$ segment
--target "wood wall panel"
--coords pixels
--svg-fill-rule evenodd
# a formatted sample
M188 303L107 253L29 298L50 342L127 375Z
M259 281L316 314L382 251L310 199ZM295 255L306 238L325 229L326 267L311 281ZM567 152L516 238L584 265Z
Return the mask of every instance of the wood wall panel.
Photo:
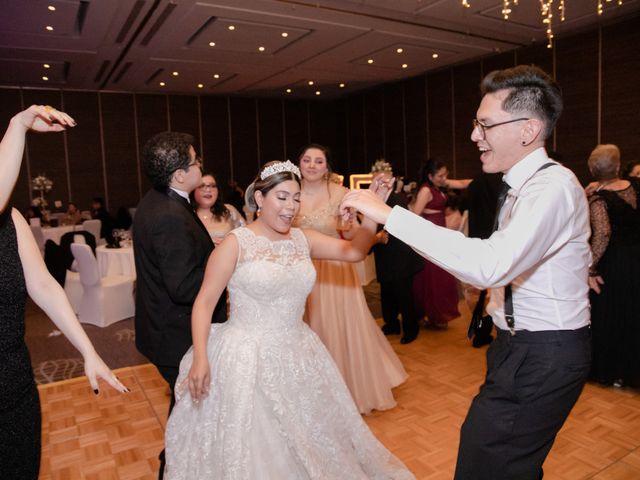
M347 119L349 139L348 168L349 173L366 173L370 171L366 166L365 152L364 141L365 143L364 126L364 97L361 93L347 99Z
M259 162L262 165L272 160L284 160L285 158L283 119L283 106L281 100L261 99L258 102L259 147L258 151L260 155Z
M230 105L231 126L232 138L232 158L235 175L236 178L241 185L248 185L255 177L260 168L260 164L257 151L258 147L257 140L257 121L256 100L247 98L230 98Z
M102 166L102 151L100 133L100 120L98 98L98 94L94 92L64 92L64 109L77 121L77 126L67 131L68 159L70 174L71 186L68 200L76 203L81 210L89 210L94 196L104 196L104 174ZM135 149L133 153L135 157Z
M286 145L286 149L285 154L286 158L297 159L301 149L306 145L313 141L310 137L308 111L308 106L306 101L294 101L290 102L286 102L284 106L285 114L285 120L284 124Z
M199 155L202 155L202 144L200 136L199 111L198 96L181 95L172 95L168 97L169 101L169 109L170 131L189 133L195 138L195 143L194 148Z
M385 138L385 156L388 161L395 164L404 165L406 161L405 134L404 89L404 83L396 83L385 86L384 91L384 97ZM370 165L376 158L370 158L369 163Z
M229 180L234 179L236 173L232 166L230 147L230 140L228 106L227 98L223 97L202 96L200 104L201 108L202 122L203 152L204 170L215 174L218 183L226 186Z
M492 56L488 57L482 59L481 63L481 67L482 71L481 74L483 77L489 73L494 70L503 69L512 67L516 65L516 55L514 51L509 51Z
M591 32L556 42L556 52L557 64L556 79L563 91L564 110L556 128L556 143L554 148L552 140L547 142L548 151L557 151L556 158L569 168L573 170L582 181L586 182L590 176L587 166L587 158L597 141L598 105L598 32ZM577 57L581 61L574 61Z
M364 102L365 149L364 156L371 165L376 159L384 157L390 162L394 160L389 158L386 147L386 125L389 123L385 107L385 97L382 89L377 89L363 94Z
M346 167L346 156L344 139L345 135L344 129L343 110L339 108L339 102L331 102L323 101L321 102L309 102L308 106L309 112L309 125L311 142L320 144L328 147L331 152L332 162L332 166L335 172L343 174L349 170Z
M452 93L451 70L446 70L428 76L428 120L429 158L438 158L446 162L451 166L451 161L453 150L452 103Z
M455 101L454 108L455 142L456 149L451 168L451 178L471 178L480 173L482 164L479 160L479 152L475 143L471 141L472 121L476 116L476 112L481 99L479 87L481 79L481 62L477 62L453 68L454 94Z
M109 210L114 213L120 207L132 207L136 206L141 195L139 190L135 132L134 99L133 94L107 93L99 93L102 112L104 147L104 160L106 172L106 186L107 190L104 196Z
M152 187L144 171L144 165L142 153L145 143L157 133L164 132L169 130L168 115L168 99L166 95L146 95L136 94L134 100L135 100L137 133L138 139L138 157L140 160L140 167L141 175L140 182L142 187L141 190L143 194Z
M618 145L621 150L621 159L623 163L640 160L640 136L638 132L640 121L640 30L638 26L638 17L633 20L602 29L602 100L601 143L613 143Z
M28 159L32 178L43 173L53 182L53 190L46 195L49 206L53 208L53 202L58 199L64 203L68 202L68 181L65 151L65 134L49 134L39 135L31 133L27 137ZM23 90L23 102L25 106L36 104L50 105L60 110L62 104L61 91Z
M22 160L21 167L13 192L10 203L24 214L31 201L31 194L30 179L28 169L27 158L25 153ZM3 135L12 117L17 113L23 109L21 101L21 91L17 89L0 89L0 130Z
M541 43L522 48L515 52L516 64L535 65L541 68L552 76L553 74L553 60L554 50L547 48L546 43Z
M424 75L406 81L404 86L405 96L405 123L406 145L406 160L404 165L394 162L393 165L395 174L403 176L409 180L416 179L418 175L418 171L422 162L426 159L427 127L426 92L426 83Z

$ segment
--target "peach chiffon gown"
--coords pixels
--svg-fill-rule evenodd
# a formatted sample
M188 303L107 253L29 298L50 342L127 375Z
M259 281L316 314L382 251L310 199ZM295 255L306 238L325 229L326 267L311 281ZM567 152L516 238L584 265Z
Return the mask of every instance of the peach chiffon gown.
M317 280L307 300L304 320L320 338L332 356L348 387L360 412L366 415L373 410L385 410L397 405L391 389L405 382L408 376L402 364L374 319L368 307L355 266L351 263L326 260L313 260L317 275ZM296 218L296 226L305 229L313 229L337 238L336 221L342 195L319 209Z

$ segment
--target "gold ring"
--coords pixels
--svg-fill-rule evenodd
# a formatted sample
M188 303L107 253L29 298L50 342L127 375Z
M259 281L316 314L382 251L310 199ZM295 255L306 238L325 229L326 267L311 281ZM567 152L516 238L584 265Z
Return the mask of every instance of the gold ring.
M55 108L53 108L53 107L49 105L45 105L44 108L47 113L49 113L55 110Z

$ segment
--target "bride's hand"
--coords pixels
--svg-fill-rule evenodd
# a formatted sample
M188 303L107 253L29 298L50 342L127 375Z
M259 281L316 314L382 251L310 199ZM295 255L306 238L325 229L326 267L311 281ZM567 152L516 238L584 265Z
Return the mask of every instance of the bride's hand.
M199 358L194 355L193 363L188 375L188 383L191 396L194 402L197 403L203 398L207 396L209 392L210 376L210 366L207 358Z
M395 179L393 176L388 173L382 172L374 176L370 185L369 189L385 202L388 198L392 190Z

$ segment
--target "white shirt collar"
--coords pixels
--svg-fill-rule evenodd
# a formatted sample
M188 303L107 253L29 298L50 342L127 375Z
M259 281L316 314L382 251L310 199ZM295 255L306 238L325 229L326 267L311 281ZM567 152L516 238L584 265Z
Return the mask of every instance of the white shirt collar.
M545 149L541 147L532 152L512 166L509 170L503 177L503 179L513 190L518 191L526 182L539 168L550 160Z
M188 201L188 203L192 203L190 201L189 194L186 192L170 186L169 188Z

